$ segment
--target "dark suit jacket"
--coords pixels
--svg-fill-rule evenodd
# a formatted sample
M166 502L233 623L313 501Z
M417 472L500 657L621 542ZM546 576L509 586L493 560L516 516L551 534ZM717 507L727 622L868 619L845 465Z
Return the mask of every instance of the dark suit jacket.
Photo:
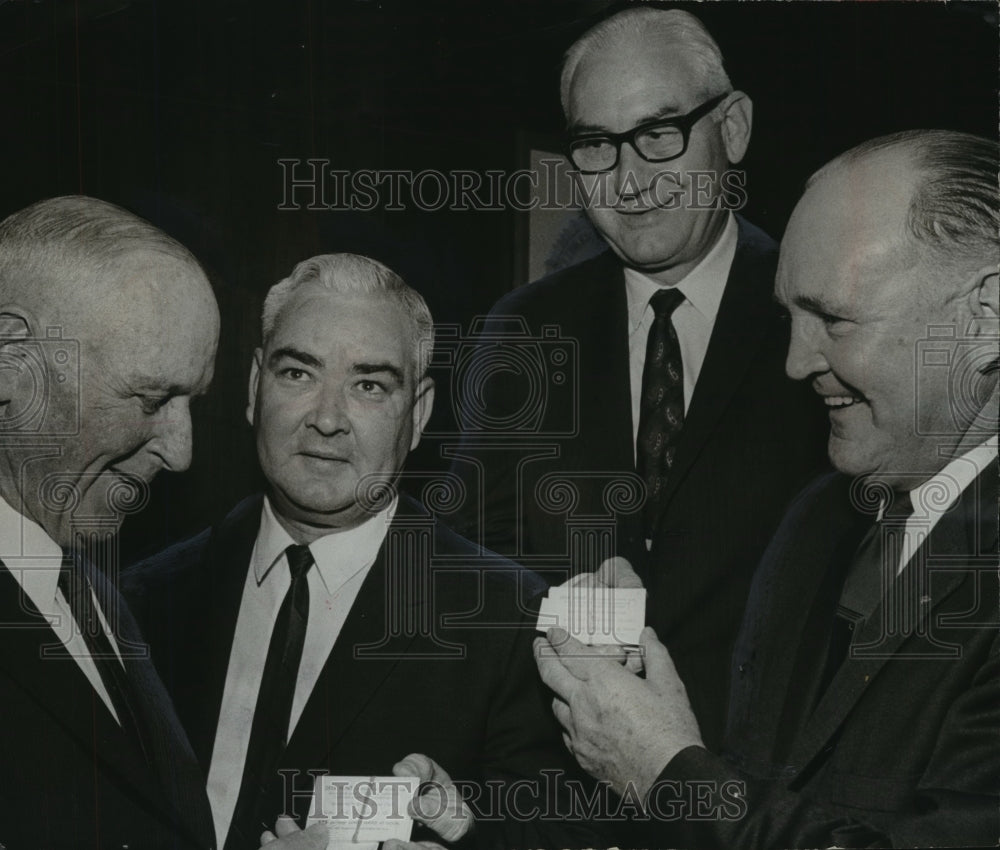
M309 807L313 779L306 771L338 775L390 775L393 764L413 751L435 758L455 781L477 782L482 796L472 804L486 814L510 813L509 799L497 812L483 784L486 780L538 779L540 769L562 770L581 778L562 741L533 660L534 619L524 605L543 589L540 580L528 571L494 555L481 556L477 549L436 521L417 503L402 496L392 525L289 742L280 770L297 771L293 797L276 778L270 790L274 817L286 810L303 818ZM207 774L242 591L259 525L261 497L243 501L221 524L126 571L122 584L147 634L154 656ZM476 831L482 844L539 847L595 842L589 833L566 832L559 817L545 824L512 818L509 823L480 821ZM530 813L535 795L525 788L517 799L522 811Z
M540 342L535 345L549 373L570 371L552 364L552 350L565 345L578 362L579 393L574 407L566 382L543 384L534 391L544 410L537 420L528 420L524 374L504 373L479 388L485 395L482 412L474 407L477 397L468 386L464 397L471 399L465 437L452 469L466 480L468 492L485 495L483 505L472 505L456 526L474 540L481 532L484 544L540 570L544 561L571 563L574 571L597 567L598 534L569 541L577 530L600 528L609 516L618 534L613 548L634 563L650 593L647 621L670 648L710 742L719 742L725 718L730 651L741 619L753 571L793 496L825 466L827 427L825 412L808 386L792 382L784 373L789 328L772 298L777 247L767 235L740 218L738 245L704 363L690 404L651 551L647 555L641 525L642 484L635 475L629 375L627 298L621 262L610 252L508 294L493 308L478 356L484 365L505 347L497 335L507 316L517 317ZM516 419L527 433L515 436L507 425ZM489 370L466 370L470 378Z
M10 850L100 850L108 848L204 849L214 846L208 802L197 764L168 697L148 658L128 660L128 674L136 680L147 711L157 714L150 727L159 740L147 760L135 739L124 733L73 659L67 654L52 629L23 594L7 567L0 563L0 620L3 624L3 646L0 655L0 844ZM118 605L118 640L138 643L138 630L121 598L110 587L94 585L101 599L109 591ZM41 657L45 646L57 648L55 657ZM103 581L94 570L91 581Z
M733 693L725 759L698 748L688 748L672 760L660 778L674 780L746 781L748 811L739 819L685 824L683 834L668 826L670 838L679 846L757 847L882 846L994 846L1000 836L1000 620L998 609L997 472L994 465L965 490L955 508L946 513L855 638L856 656L847 658L822 695L818 691L831 619L839 595L844 563L851 558L865 527L851 506L846 476L828 476L804 492L780 528L760 567L734 656Z

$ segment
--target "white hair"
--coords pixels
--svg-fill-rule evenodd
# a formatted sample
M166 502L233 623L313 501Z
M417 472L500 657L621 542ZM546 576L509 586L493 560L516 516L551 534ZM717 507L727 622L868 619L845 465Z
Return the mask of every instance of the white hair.
M298 263L288 277L271 287L266 296L262 312L262 338L265 348L273 332L278 318L293 294L304 285L313 284L337 293L382 296L396 300L410 319L413 327L414 357L418 379L423 377L429 365L434 341L434 329L432 316L422 296L404 282L401 277L384 265L368 257L347 253L319 255Z
M582 60L593 51L610 48L625 42L656 36L667 43L677 44L690 58L697 73L699 97L703 99L728 92L732 86L724 67L723 58L717 43L699 19L687 12L677 9L665 10L647 7L632 7L605 19L586 32L566 52L562 68L560 96L564 114L568 115L569 93L573 78Z
M76 195L56 197L38 202L10 215L0 223L0 297L15 297L25 286L36 291L40 282L62 287L49 294L49 299L63 297L76 289L90 289L91 282L117 278L122 260L137 251L153 252L179 262L204 275L197 261L183 245L145 220L118 206L92 197Z

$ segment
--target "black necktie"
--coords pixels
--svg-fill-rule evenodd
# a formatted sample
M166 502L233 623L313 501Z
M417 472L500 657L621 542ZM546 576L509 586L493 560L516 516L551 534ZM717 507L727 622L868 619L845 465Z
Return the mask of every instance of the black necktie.
M647 499L644 506L643 517L646 538L651 539L659 516L668 473L673 464L684 417L684 390L681 352L676 332L671 320L672 313L684 300L684 295L675 288L665 288L653 295L650 302L656 316L649 332L643 374L637 444L637 472L647 484Z
M896 576L908 518L914 513L910 493L894 493L892 501L886 507L881 518L873 524L862 539L847 570L839 602L832 623L826 663L818 697L824 693L847 656L854 635L876 608L884 596L888 585Z
M67 601L90 656L108 693L123 730L136 739L148 763L152 764L149 746L149 734L141 713L137 708L133 687L122 661L120 661L99 618L93 596L92 584L79 562L70 553L65 553L57 585Z
M265 663L251 730L241 786L225 848L231 850L255 846L263 829L272 829L274 820L279 812L264 812L263 805L280 758L287 744L291 712L308 619L309 599L307 573L314 561L308 546L292 544L285 552L291 577L291 585L278 611Z

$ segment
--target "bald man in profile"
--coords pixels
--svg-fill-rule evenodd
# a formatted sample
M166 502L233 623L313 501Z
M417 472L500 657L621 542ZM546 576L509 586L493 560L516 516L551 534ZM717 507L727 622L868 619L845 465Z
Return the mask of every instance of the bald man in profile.
M630 783L647 807L642 846L755 848L995 846L1000 829L1000 643L997 452L1000 219L997 142L957 132L918 129L875 139L842 154L812 177L784 232L775 295L792 315L787 371L822 397L830 419L829 457L837 472L817 479L797 497L760 563L733 660L730 710L724 746L715 749L703 739L680 672L651 630L644 632L645 676L642 680L559 635L538 660L544 678L558 694L554 707L580 765L621 792ZM678 794L699 787L686 812Z
M115 587L114 538L125 512L143 503L149 483L161 469L186 470L193 454L189 402L209 388L219 330L218 308L204 273L187 249L148 223L111 204L85 197L61 197L34 204L0 222L0 624L0 846L7 848L209 848L214 845L210 812L197 762L131 616Z

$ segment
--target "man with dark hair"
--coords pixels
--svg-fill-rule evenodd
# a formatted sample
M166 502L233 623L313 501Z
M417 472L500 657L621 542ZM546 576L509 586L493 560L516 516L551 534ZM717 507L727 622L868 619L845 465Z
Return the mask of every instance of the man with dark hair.
M663 832L675 846L761 847L986 846L997 843L1000 806L1000 625L998 573L997 460L1000 221L997 143L950 131L914 131L876 139L840 156L814 176L792 216L782 246L775 294L792 314L788 375L811 383L830 413L829 455L838 472L810 484L790 509L760 564L733 659L732 698L725 745L716 756L706 746L670 654L649 629L644 633L646 680L584 655L580 645L555 633L539 645L541 674L557 694L554 710L582 767L622 789L631 781ZM693 785L701 786L700 810L669 826L659 821L672 792Z
M633 563L649 593L647 618L673 651L709 740L717 743L724 723L730 653L755 565L793 495L824 466L825 422L817 401L782 373L789 329L772 297L777 246L766 234L732 211L744 175L731 169L743 159L751 138L751 98L731 85L717 44L698 19L684 11L636 6L608 18L583 35L566 53L561 86L569 153L591 221L611 249L591 260L515 291L493 307L480 357L507 367L499 378L467 392L472 403L485 399L474 420L501 425L466 430L453 469L464 476L475 499L461 528L488 546L540 569L547 563L586 572L614 553ZM579 375L577 407L559 403L562 396L543 397L544 417L528 433L511 435L505 423L526 404L501 341L512 317L535 338L546 357L553 327L576 354L577 362L543 371ZM614 544L578 543L574 530L605 526L609 520L616 532ZM566 501L547 497L556 486L574 492ZM639 497L621 498L631 488Z
M218 310L206 277L189 251L152 225L111 204L85 197L61 197L37 203L0 222L0 605L3 628L0 667L0 843L9 850L72 850L97 847L208 848L213 845L209 807L195 758L130 614L115 587L118 569L115 538L124 514L143 507L149 483L160 469L185 470L193 454L189 403L210 385L219 328Z
M268 293L263 309L262 342L251 367L248 410L267 490L239 504L222 523L128 571L125 586L205 771L219 846L234 850L254 845L266 827L290 841L326 843L278 815L290 815L304 824L317 776L415 776L425 785L415 811L425 840L454 842L460 839L507 847L567 846L592 839L566 831L552 802L542 770L576 771L562 744L532 660L533 621L525 605L543 588L536 575L494 555L486 555L442 525L422 504L394 491L409 451L417 446L431 411L435 386L426 373L433 337L432 319L422 298L387 267L365 257L339 253L306 259ZM480 808L467 808L451 781L465 781ZM494 816L494 823L473 822L476 813Z

